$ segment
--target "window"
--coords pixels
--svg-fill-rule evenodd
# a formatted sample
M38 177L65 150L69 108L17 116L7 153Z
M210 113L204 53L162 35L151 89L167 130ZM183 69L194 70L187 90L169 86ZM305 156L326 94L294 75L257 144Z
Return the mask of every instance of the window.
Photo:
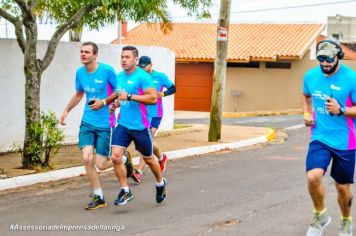
M231 67L244 68L260 68L260 63L258 62L250 62L246 63L227 63L227 67Z
M338 34L332 34L332 37L338 40L340 39L340 35Z
M291 69L291 63L289 62L266 62L266 68L271 69Z

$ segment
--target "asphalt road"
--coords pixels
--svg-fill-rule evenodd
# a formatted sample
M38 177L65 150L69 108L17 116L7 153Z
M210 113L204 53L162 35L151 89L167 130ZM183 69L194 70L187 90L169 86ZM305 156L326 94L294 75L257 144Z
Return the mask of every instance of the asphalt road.
M312 204L307 192L304 168L305 153L308 141L308 129L289 130L287 141L281 144L270 144L242 150L170 161L167 173L168 183L168 198L164 205L156 205L154 183L151 173L146 169L144 182L139 185L129 182L136 198L125 206L114 206L113 202L118 192L117 181L112 173L101 176L104 190L109 206L95 211L85 211L82 206L90 199L86 196L90 193L86 177L80 177L60 182L37 185L17 192L0 195L0 235L153 235L157 236L184 235L224 235L255 236L304 235L311 219ZM124 227L121 232L99 230L95 231L9 231L10 224L39 226L61 224L68 226L112 225ZM339 214L333 182L328 173L325 178L327 196L326 203L332 217L332 221L323 235L337 235Z

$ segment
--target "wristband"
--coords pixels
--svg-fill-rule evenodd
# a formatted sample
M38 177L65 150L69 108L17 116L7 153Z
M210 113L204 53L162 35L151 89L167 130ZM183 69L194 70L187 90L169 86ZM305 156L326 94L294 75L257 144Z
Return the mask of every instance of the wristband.
M310 118L311 114L307 112L303 112L305 113L303 115L304 119L309 118Z
M107 104L105 99L102 99L102 101L105 107L106 103Z

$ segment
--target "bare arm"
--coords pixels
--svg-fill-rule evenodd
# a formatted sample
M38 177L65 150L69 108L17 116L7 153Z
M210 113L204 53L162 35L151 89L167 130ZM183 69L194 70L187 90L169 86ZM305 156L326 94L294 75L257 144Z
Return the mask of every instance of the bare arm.
M304 122L306 126L310 126L314 125L314 121L312 115L313 110L312 107L312 101L311 97L304 94L302 94L301 97L301 102L302 108L304 115Z
M60 124L64 125L66 124L65 121L69 112L80 102L84 95L84 93L83 91L79 92L77 91L72 97L67 105L64 110L60 118Z
M345 110L344 115L349 117L356 118L356 106L351 106L353 107L345 107Z
M155 88L149 88L145 90L143 95L132 94L131 100L134 101L145 104L155 104L157 101L157 96ZM120 92L119 97L120 100L127 100L127 97L128 93L124 92Z

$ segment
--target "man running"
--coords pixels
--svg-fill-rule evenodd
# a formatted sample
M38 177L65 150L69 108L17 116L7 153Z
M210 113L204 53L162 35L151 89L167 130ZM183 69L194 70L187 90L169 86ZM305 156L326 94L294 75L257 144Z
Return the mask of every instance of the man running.
M166 179L162 178L159 164L157 160L153 155L152 137L150 127L150 117L147 110L147 104L153 104L157 102L157 95L150 75L137 66L138 60L138 50L132 46L126 46L122 48L121 60L122 72L118 74L116 90L117 90L120 109L120 113L118 119L118 124L115 129L112 136L112 157L115 173L121 187L117 198L114 203L116 205L123 205L133 199L133 195L127 184L126 171L122 159L124 152L129 145L133 141L137 150L139 151L150 168L156 179L156 202L160 203L164 201L166 197Z
M113 117L110 117L109 110L107 104L111 103L118 95L111 92L116 83L116 74L114 70L111 66L97 62L98 52L98 48L96 44L92 42L86 42L82 44L80 51L80 59L83 65L77 70L75 83L76 91L65 108L60 118L60 124L64 125L68 114L82 99L85 93L86 99L85 107L79 132L79 142L78 144L82 151L83 160L86 172L93 191L91 195L92 199L84 209L91 210L107 206L104 198L97 171L94 165L100 170L104 170L112 166L110 158L110 140L111 130L110 128L113 124ZM127 167L131 168L130 160L125 160ZM96 151L96 161L94 161L94 148Z
M148 105L150 117L152 117L151 126L152 137L154 137L158 129L162 119L163 115L163 103L162 98L173 94L176 92L176 88L174 85L164 73L153 70L151 58L147 56L141 56L139 60L139 67L141 68L151 75L155 88L157 92L157 103L153 105ZM155 143L153 143L153 153L158 159L162 173L165 171L167 158L166 154L162 154L159 146ZM132 177L135 182L141 182L143 175L142 171L145 164L142 157L140 157L139 165L135 168ZM162 91L165 87L166 91Z
M307 231L307 236L319 236L331 220L324 203L325 192L322 179L332 159L331 172L331 176L335 181L335 185L338 195L338 203L341 211L340 230L339 236L348 236L352 235L352 219L351 214L352 194L350 188L350 184L354 183L356 139L355 140L356 94L356 78L355 74L351 69L340 62L343 57L343 53L340 43L333 39L325 39L318 43L316 55L320 65L307 72L304 78L304 83L302 99L302 106L304 113L304 124L311 127L311 140L306 159L306 165L308 188L314 206L312 223Z

